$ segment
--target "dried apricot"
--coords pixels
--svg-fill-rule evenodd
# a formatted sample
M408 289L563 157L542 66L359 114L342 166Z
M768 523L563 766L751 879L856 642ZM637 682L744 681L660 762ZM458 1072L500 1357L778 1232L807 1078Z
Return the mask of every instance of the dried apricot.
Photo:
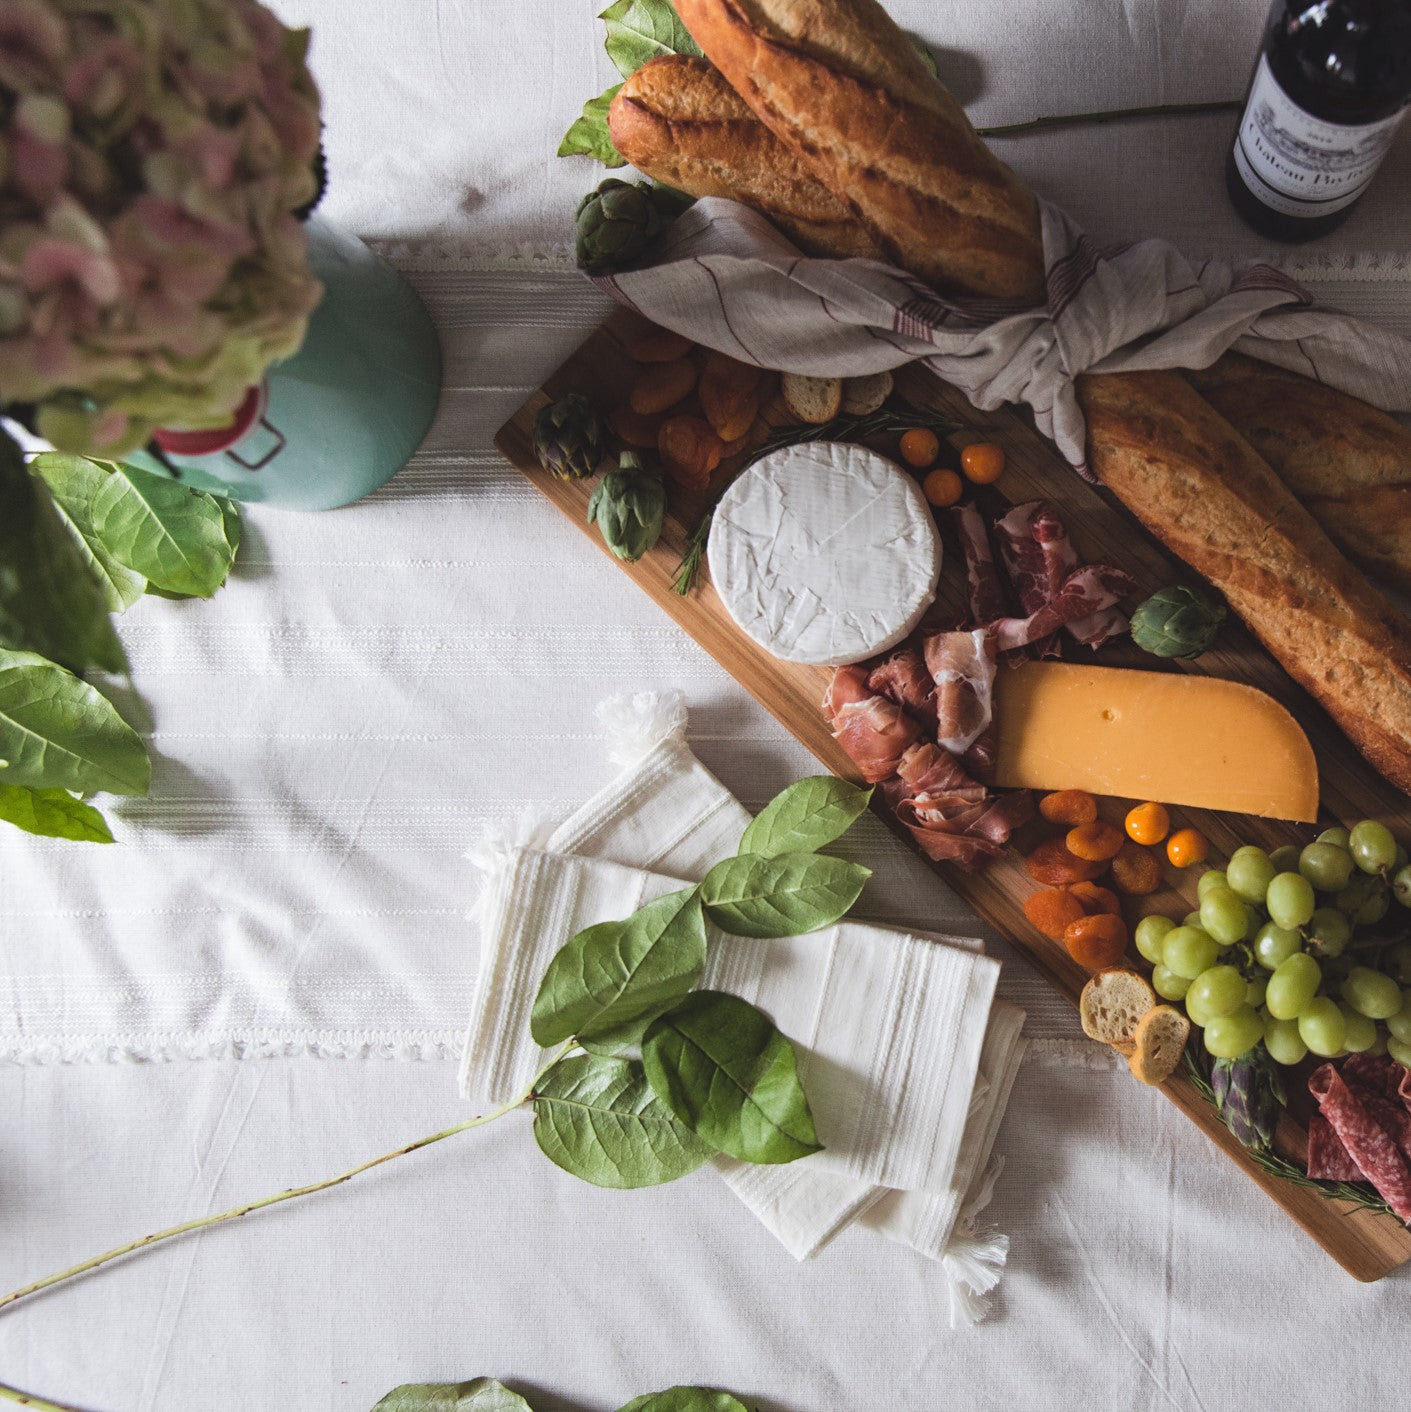
M634 319L622 329L622 341L626 351L635 361L643 363L664 363L683 358L694 346L691 339L643 319Z
M933 465L939 454L940 444L937 434L928 428L916 427L904 432L899 439L899 451L902 458L907 464L917 469L922 469Z
M700 379L699 393L703 415L723 442L731 442L744 436L753 424L759 408L759 393L762 376L761 370L751 365L742 363L716 350L707 355Z
M1104 820L1099 819L1072 828L1066 836L1065 842L1069 851L1078 857L1096 861L1106 861L1114 857L1126 840L1122 830Z
M1198 830L1191 828L1183 828L1170 835L1166 845L1167 856L1172 865L1178 868L1185 868L1204 861L1208 854L1209 848L1206 838Z
M661 423L657 445L665 472L680 484L692 489L707 489L711 475L722 459L723 443L705 420L691 416L675 416Z
M1169 812L1163 805L1149 801L1133 807L1126 816L1125 829L1131 840L1138 844L1150 845L1160 843L1166 838L1170 828Z
M1069 924L1064 933L1064 944L1071 957L1081 965L1091 970L1096 970L1117 964L1125 953L1128 937L1126 925L1120 917L1107 913L1099 913L1082 917Z
M1086 914L1083 905L1073 893L1058 888L1032 893L1024 902L1024 913L1029 922L1044 935L1056 941L1063 940L1066 926Z
M661 416L643 416L633 411L625 402L611 412L608 419L611 429L626 445L640 449L656 449L662 420Z
M1104 869L1105 863L1078 858L1070 852L1062 838L1053 838L1039 844L1025 859L1026 870L1034 880L1049 887L1056 887L1096 878Z
M929 472L924 479L922 487L925 498L931 505L944 508L955 504L960 500L964 487L960 477L955 471L943 468Z
M998 480L1005 467L1006 455L1003 447L995 443L977 443L965 447L961 453L961 466L966 477L976 484L990 484Z
M1070 894L1078 900L1085 914L1106 913L1121 916L1121 902L1114 892L1091 881L1080 881L1071 885Z
M1046 821L1076 826L1093 822L1097 817L1097 799L1085 790L1067 789L1045 795L1039 802L1039 813Z
M1111 873L1114 884L1121 891L1129 895L1145 895L1158 891L1162 881L1162 871L1159 859L1151 850L1128 839L1111 862Z
M647 365L638 375L631 389L629 400L630 409L641 415L651 415L666 411L687 396L695 386L697 375L695 367L689 360L683 358L672 361Z

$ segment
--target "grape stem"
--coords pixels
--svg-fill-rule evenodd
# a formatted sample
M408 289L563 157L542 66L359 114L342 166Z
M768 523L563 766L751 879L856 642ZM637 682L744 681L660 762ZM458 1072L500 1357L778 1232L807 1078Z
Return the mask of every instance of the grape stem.
M365 1161L333 1177L238 1205L225 1211L175 1225L117 1247L24 1286L0 1297L0 1312L30 1296L63 1283L137 1251L191 1232L230 1222L281 1203L331 1189L377 1167L496 1120L531 1101L541 1080L576 1042L570 1039L551 1056L523 1092L499 1107ZM48 1401L0 1382L0 1399L53 1412L78 1412L74 1408Z

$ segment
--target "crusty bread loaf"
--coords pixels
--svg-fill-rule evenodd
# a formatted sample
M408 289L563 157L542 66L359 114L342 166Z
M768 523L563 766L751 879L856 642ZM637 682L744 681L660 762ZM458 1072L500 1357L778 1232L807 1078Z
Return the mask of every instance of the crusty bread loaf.
M1080 377L1077 391L1088 421L1088 449L1092 470L1170 550L1210 581L1286 670L1318 700L1372 764L1401 790L1411 792L1411 624L1343 558L1310 514L1252 447L1176 372L1143 372Z
M830 421L839 414L844 384L840 378L816 377L802 374L784 373L781 378L781 393L789 411L801 422L819 425Z
M958 104L918 57L906 37L875 0L678 0L676 10L701 48L755 113L822 183L847 203L890 260L944 291L1035 301L1043 295L1043 264L1036 199L978 139Z
M1179 1063L1191 1030L1190 1021L1172 1006L1158 1005L1147 1012L1136 1028L1133 1038L1133 1050L1128 1060L1130 1071L1142 1082L1153 1085L1165 1082L1174 1072Z
M1411 431L1386 414L1349 395L1258 360L1232 354L1188 377L1204 398L1249 442L1318 520L1332 540L1356 563L1411 589Z
M714 67L702 59L668 54L648 62L626 80L609 108L608 123L615 147L638 171L696 197L719 196L735 199L763 213L806 254L830 257L881 257L881 249L848 208L821 184L759 120Z
M1158 1001L1151 986L1141 974L1127 967L1112 967L1097 972L1086 983L1079 997L1080 1019L1084 1033L1094 1040L1111 1045L1129 1056L1133 1051L1134 1035L1140 1021Z

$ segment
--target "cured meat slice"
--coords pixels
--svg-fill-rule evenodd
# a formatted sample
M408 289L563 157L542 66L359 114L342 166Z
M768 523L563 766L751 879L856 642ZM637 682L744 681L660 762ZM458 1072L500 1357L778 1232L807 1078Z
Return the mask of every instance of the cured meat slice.
M1014 828L1032 813L1032 801L1027 792L994 798L984 786L971 778L953 755L938 746L925 741L911 748L901 761L897 778L884 785L884 792L896 814L928 857L938 861L956 861L967 867L998 854Z
M872 691L885 695L934 732L937 724L937 709L935 685L920 654L914 646L906 645L887 657L871 671L867 678L867 686Z
M895 774L905 752L921 738L921 725L892 700L872 692L868 685L866 668L844 667L835 671L824 702L824 711L835 737L868 783L880 783Z
M1053 655L1055 635L1061 627L1075 632L1079 624L1093 624L1106 613L1115 612L1114 605L1133 588L1132 580L1122 571L1103 565L1088 565L1078 569L1068 576L1058 594L1026 618L1006 618L993 625L998 649L1004 651L1037 644L1042 655ZM1125 630L1126 618L1117 611L1120 628L1102 627L1097 639L1078 638L1096 648L1113 631Z
M960 542L966 567L967 591L971 627L982 627L1009 615L1009 606L994 558L991 542L982 515L971 502L951 508L951 520Z
M924 646L925 664L934 683L937 721L936 738L940 747L958 757L965 756L993 722L993 691L997 659L994 637L987 629L936 633L925 639Z
M1318 1103L1321 1114L1366 1181L1370 1181L1401 1221L1411 1226L1411 1170L1393 1135L1380 1123L1366 1100L1369 1095L1391 1106L1385 1096L1359 1082L1349 1083L1331 1062L1316 1068L1307 1081L1310 1092ZM1314 1156L1310 1134L1310 1175Z
M1317 1180L1348 1182L1361 1182L1366 1180L1356 1163L1347 1152L1329 1121L1319 1111L1310 1117L1308 1127L1307 1175Z

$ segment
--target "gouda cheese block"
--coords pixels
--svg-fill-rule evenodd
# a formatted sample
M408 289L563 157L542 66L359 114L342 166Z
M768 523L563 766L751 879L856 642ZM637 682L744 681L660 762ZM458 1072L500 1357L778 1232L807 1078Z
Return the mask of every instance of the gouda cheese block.
M1307 822L1316 820L1319 794L1316 762L1310 742L1291 715L1268 695L1251 687L1211 677L1035 661L999 674L996 685L997 784L1046 790L1081 788L1098 794Z

